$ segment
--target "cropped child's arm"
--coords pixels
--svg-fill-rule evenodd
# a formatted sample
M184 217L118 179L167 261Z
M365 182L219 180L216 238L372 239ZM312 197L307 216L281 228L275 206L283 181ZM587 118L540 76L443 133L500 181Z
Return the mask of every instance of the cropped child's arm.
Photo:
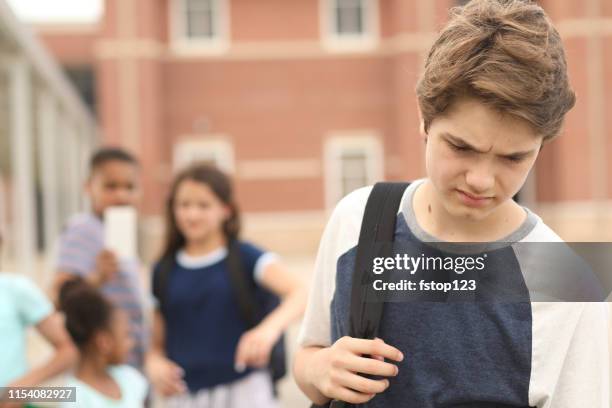
M59 313L55 312L42 320L35 326L39 333L53 346L54 350L53 356L44 364L32 370L22 377L13 382L10 386L29 387L39 385L60 374L67 370L75 364L78 357L78 352L64 327L62 319Z

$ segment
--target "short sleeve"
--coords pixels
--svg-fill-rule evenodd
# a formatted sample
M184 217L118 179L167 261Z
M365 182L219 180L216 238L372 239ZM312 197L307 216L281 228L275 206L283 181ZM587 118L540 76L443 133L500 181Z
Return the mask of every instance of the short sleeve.
M148 383L144 376L136 369L128 365L121 365L113 368L113 376L118 383L120 384L122 391L127 391L128 396L124 396L124 401L132 403L138 403L141 407L146 398L148 390Z
M14 294L18 304L19 315L23 322L29 326L36 325L45 318L52 314L53 310L52 304L40 289L28 279L24 277L17 277L14 282Z
M260 283L263 277L263 273L268 265L277 261L279 256L272 252L268 252L248 242L241 242L240 247L243 262L246 269L252 272L255 282Z
M313 346L319 346L326 347L331 345L331 317L330 304L334 293L338 259L343 253L357 244L365 204L372 187L365 187L351 193L340 201L334 210L326 226L321 239L314 267L314 274L311 284L306 310L298 338L298 342L302 347Z

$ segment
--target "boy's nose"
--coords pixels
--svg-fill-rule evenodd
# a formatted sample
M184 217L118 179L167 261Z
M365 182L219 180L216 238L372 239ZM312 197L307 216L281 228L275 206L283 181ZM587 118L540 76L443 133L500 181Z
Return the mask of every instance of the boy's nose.
M486 166L479 166L469 170L466 174L466 183L470 189L469 193L472 193L480 195L487 195L491 193L495 184L495 179L494 175L490 172Z
M119 189L115 192L114 199L115 203L118 205L125 205L130 204L130 197L131 191L127 189Z

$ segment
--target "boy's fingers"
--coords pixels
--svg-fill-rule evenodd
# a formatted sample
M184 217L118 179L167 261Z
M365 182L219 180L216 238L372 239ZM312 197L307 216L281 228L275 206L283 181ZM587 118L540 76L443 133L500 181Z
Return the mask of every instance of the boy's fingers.
M344 368L350 371L360 373L388 377L392 377L397 375L399 371L398 367L396 365L375 359L364 357L351 356L345 363Z
M353 404L362 404L367 402L373 398L377 394L365 394L354 391L347 388L342 388L336 391L336 395L330 396L330 397Z
M375 355L399 362L403 360L403 354L396 348L385 343L381 339L372 340L352 338L347 339L347 345L349 350L356 354L367 355Z
M342 378L340 380L341 384L346 387L355 391L365 394L376 394L381 393L387 389L389 385L389 381L387 379L375 380L369 379L360 375L346 371L342 374Z

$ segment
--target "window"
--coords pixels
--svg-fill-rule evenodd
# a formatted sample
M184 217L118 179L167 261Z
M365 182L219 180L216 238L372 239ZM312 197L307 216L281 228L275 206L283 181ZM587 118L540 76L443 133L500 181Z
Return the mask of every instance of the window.
M204 140L197 138L191 138L175 143L173 165L175 171L179 171L190 164L195 162L211 164L228 173L232 173L234 169L233 147L229 141L219 139L213 140L208 139Z
M361 187L373 184L383 179L383 156L381 142L369 131L368 134L342 135L336 135L328 139L325 147L326 185L327 207L332 208L343 197L349 193Z
M213 39L218 31L218 18L216 18L218 6L217 2L213 0L184 0L185 5L183 10L185 22L185 33L188 38L200 38Z
M364 0L335 0L334 2L335 31L338 36L359 36L364 34L364 19L366 12L366 5Z
M350 149L340 153L339 159L340 161L340 192L343 197L352 191L361 187L368 185L367 163L368 159L367 154L364 150L360 149L356 150Z
M85 103L94 114L96 112L95 75L92 66L77 66L75 67L64 67L65 71L69 79L70 79Z
M322 20L324 24L323 30L324 42L327 47L334 50L348 50L365 49L373 47L376 43L376 39L378 34L378 17L377 0L323 0L323 13Z
M204 51L220 51L226 48L228 33L228 15L227 6L228 0L172 0L173 32L174 45L179 47L179 49L192 49Z

